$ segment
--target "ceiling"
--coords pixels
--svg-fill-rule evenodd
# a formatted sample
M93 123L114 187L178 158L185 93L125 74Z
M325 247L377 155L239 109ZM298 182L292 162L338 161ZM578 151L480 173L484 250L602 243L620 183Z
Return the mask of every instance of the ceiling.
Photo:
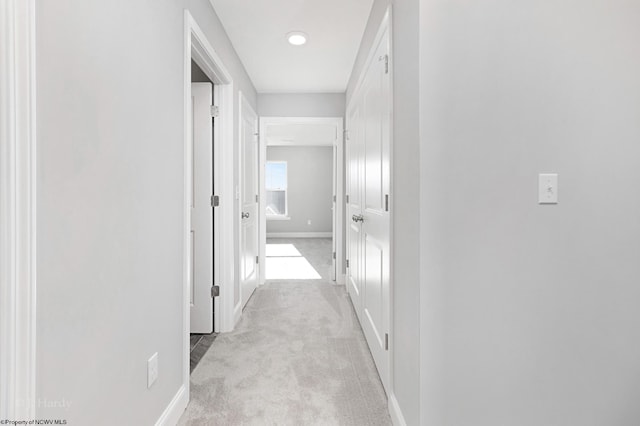
M210 0L245 68L259 93L340 93L345 91L371 8L373 0ZM309 35L308 42L303 46L291 46L284 35L292 31L302 31Z

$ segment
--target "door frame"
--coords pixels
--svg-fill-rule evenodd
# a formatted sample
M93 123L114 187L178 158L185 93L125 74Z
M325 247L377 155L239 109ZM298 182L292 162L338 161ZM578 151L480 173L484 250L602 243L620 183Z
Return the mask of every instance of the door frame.
M214 192L221 202L214 213L214 275L215 285L220 285L220 295L214 301L214 332L227 332L233 329L232 307L235 275L233 268L228 266L234 264L233 205L233 160L234 156L233 131L233 104L234 82L225 65L189 11L184 10L184 56L183 61L184 109L184 134L183 149L184 161L183 243L183 391L186 398L184 404L185 408L189 397L190 359L190 292L191 284L190 267L192 259L190 247L191 213L190 214L192 169L191 164L191 128L192 116L190 108L191 102L191 61L193 60L211 80L214 84L213 101L219 108L219 116L214 127L214 159L213 166Z
M36 414L36 227L36 183L37 179L36 158L36 76L35 53L35 0L7 0L0 3L0 263L2 267L0 271L0 345L3 349L0 353L0 419L34 419Z
M237 167L238 175L238 191L236 199L238 212L242 212L242 186L244 177L243 174L243 154L242 147L243 141L241 140L243 121L243 111L248 109L256 118L256 127L259 127L259 118L256 112L242 91L239 91L238 98L238 119L239 126L238 128L239 142L238 141L239 151ZM236 238L237 243L236 248L237 269L238 285L238 304L233 307L234 326L239 321L242 315L243 305L242 282L242 274L240 270L242 266L242 221L239 221ZM262 261L259 257L259 261L256 267L256 278L257 280L256 287L260 286L260 277L262 273ZM256 225L258 229L258 254L259 251L261 228L260 220L256 220ZM260 165L260 153L258 148L257 153L258 161ZM260 209L260 201L255 208ZM259 199L262 197L259 192ZM257 184L260 185L259 179Z
M260 190L258 207L260 220L259 255L259 263L265 266L266 256L266 212L264 202L266 198L265 178L266 160L266 146L333 146L335 151L335 161L333 165L333 183L331 187L335 187L335 209L333 213L333 243L336 254L335 263L335 280L337 284L345 284L345 276L343 272L344 258L343 250L344 238L343 228L344 224L344 138L344 117L264 117L260 116L259 121L259 184ZM266 135L266 127L270 124L322 124L320 123L336 124L336 139L330 144L297 144L289 142L268 143ZM264 266L260 271L259 285L263 285L266 281Z

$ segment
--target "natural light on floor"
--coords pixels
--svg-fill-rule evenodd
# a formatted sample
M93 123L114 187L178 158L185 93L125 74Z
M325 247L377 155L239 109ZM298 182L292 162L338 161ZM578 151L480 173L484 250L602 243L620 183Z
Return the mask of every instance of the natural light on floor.
M266 244L266 279L321 279L320 275L307 260L300 253L293 244Z

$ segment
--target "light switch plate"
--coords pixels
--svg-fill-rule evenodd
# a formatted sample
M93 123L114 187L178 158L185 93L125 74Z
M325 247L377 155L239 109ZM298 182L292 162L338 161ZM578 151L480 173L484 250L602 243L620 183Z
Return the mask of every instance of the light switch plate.
M558 204L558 174L539 174L539 204Z

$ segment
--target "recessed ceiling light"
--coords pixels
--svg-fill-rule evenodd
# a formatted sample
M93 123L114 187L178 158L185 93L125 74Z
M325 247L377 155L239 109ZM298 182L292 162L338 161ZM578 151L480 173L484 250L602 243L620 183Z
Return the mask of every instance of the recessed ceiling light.
M298 31L294 31L286 34L286 38L289 43L295 46L299 46L303 45L307 42L308 36L303 32Z

